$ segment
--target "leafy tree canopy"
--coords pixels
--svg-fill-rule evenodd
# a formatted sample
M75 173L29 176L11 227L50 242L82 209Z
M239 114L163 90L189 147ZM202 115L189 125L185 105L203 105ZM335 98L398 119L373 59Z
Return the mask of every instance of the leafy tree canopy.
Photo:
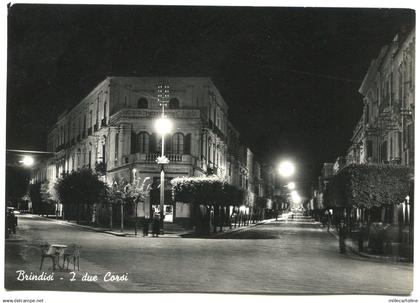
M106 198L107 186L104 182L99 179L98 175L93 173L90 169L84 169L76 171L64 175L57 181L54 187L56 191L59 200L64 204L89 204L98 203L102 201Z
M375 165L371 164L361 165L352 164L344 168L336 175L331 180L327 187L324 202L324 207L364 207L369 208L374 206L389 205L403 202L407 195L412 195L411 190L414 175L413 170L408 167L393 165Z
M211 176L209 177L186 177L174 178L171 182L173 189L173 196L174 200L186 203L200 204L205 205L213 205L217 204L222 205L238 205L242 203L243 199L243 191L231 185L215 176Z

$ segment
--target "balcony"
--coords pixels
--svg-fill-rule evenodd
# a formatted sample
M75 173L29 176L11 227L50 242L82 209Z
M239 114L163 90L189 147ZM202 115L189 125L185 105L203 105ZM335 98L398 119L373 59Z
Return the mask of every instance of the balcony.
M208 123L209 121L208 125L209 129L210 129L220 138L224 141L225 141L225 136L221 130L212 122L214 121L209 120Z
M153 119L157 118L161 116L161 109L140 109L128 108L124 108L119 110L114 114L108 117L108 124L131 123L140 119ZM201 119L201 113L199 109L185 109L181 108L179 109L171 109L165 110L165 114L168 118L173 119L184 119L188 120L193 119Z
M115 164L116 166L130 163L149 164L157 164L156 160L161 155L157 153L136 153L128 156L124 157L119 161L116 161ZM190 165L195 164L194 159L191 155L171 154L164 155L170 160L169 165L174 164L185 164Z

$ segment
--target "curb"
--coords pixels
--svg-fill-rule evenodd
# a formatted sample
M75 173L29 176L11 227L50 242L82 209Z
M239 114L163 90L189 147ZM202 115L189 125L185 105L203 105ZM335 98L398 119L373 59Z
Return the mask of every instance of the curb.
M368 259L372 259L393 263L397 263L401 262L406 263L413 263L407 258L396 256L387 256L375 255L362 252L359 251L358 248L355 248L353 243L350 239L350 243L346 242L346 247L352 253ZM328 231L329 234L333 236L337 239L339 239L339 237L336 232L332 231Z
M57 224L61 224L71 226L75 226L87 229L92 231L109 234L115 236L121 237L138 238L152 238L154 237L147 236L143 237L142 235L137 235L108 230L103 228L97 227L88 226L62 220L58 220L54 218L44 217L39 217L41 218L56 222ZM251 228L254 228L260 225L275 221L275 219L268 219L260 222L245 226L216 233L217 234L212 234L205 236L197 236L197 238L216 238L220 236L240 231ZM159 235L160 236L156 238L189 238L188 235L194 235L194 233L190 233L186 232L188 233ZM40 216L30 214L31 217L38 217ZM281 218L276 221L284 221L284 218Z
M275 219L269 219L257 223L253 223L253 225L248 225L236 228L229 229L225 231L219 232L215 234L213 234L206 236L201 237L203 238L218 238L219 236L223 236L229 234L242 231L243 230L254 228L260 225L275 221Z

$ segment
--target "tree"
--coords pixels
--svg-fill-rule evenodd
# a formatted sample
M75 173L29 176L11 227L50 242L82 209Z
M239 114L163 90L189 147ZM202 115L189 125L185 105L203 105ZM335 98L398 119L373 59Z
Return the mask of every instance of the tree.
M6 198L8 205L13 206L17 206L17 201L23 197L27 193L30 177L29 171L19 167L10 166L6 166Z
M171 182L173 189L173 197L175 201L193 204L193 215L196 222L196 229L202 223L199 214L199 206L202 205L206 207L205 222L206 224L210 223L210 211L213 207L215 214L215 222L217 217L220 225L222 225L221 214L220 210L229 205L233 205L236 206L242 203L243 197L243 192L240 190L215 176L208 177L186 177L174 178ZM214 223L214 230L215 232L217 227ZM204 228L208 230L208 226Z
M40 193L41 197L44 204L46 208L51 208L54 204L56 219L58 216L58 200L56 192L53 185L48 180L42 183L41 182Z
M71 206L76 206L77 216L77 222L80 223L80 205L87 205L89 206L95 203L99 203L105 200L107 193L107 186L104 182L100 180L98 175L94 173L89 169L83 169L66 174L65 174L58 180L54 187L57 193L59 199L65 207L65 213L69 210Z
M344 168L336 175L331 180L327 187L325 203L327 207L355 207L368 208L376 206L390 205L402 202L410 192L410 187L413 171L409 167L393 165L379 165L375 164L363 165L352 164Z
M137 235L137 207L139 202L144 202L146 198L150 191L151 185L150 179L151 178L147 177L142 180L141 178L135 178L131 184L126 179L120 179L116 178L108 191L108 199L110 203L111 209L111 222L110 224L112 229L112 204L120 205L121 209L121 233L124 229L124 205L130 204L134 204L136 208L135 232Z

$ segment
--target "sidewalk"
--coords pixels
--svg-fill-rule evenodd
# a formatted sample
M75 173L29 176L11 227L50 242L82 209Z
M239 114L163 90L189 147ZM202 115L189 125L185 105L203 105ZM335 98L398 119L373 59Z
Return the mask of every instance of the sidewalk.
M352 240L353 239L347 238L345 241L346 249L348 249L351 253L356 254L362 257L366 258L375 259L380 261L398 263L396 262L412 263L413 261L407 258L401 257L402 256L390 255L381 255L373 254L365 252L360 252L358 246L359 245ZM337 231L332 228L327 232L330 234L335 237L338 241L339 240L339 236Z
M249 225L244 225L238 226L235 228L233 223L231 227L227 226L223 226L221 231L220 232L220 227L217 227L217 232L215 233L211 233L207 235L197 234L194 230L193 232L182 235L181 237L186 238L218 238L225 235L244 230L256 227L256 226L264 224L275 221L276 219L272 218L274 219L269 219L260 221L255 223L249 223ZM279 218L278 221L284 220L283 218Z
M275 219L268 219L255 223L250 223L249 225L233 227L235 226L232 223L232 227L227 226L223 226L222 231L220 231L220 227L217 227L217 233L211 233L207 235L198 234L192 229L182 229L170 230L172 229L165 230L164 228L165 235L159 235L159 238L216 238L220 236L228 234L245 229L256 227L256 226L270 222L275 221ZM42 218L55 222L59 224L67 225L72 226L76 226L90 230L94 231L108 234L121 237L132 237L134 238L139 237L143 238L143 232L142 227L139 223L137 230L137 235L135 235L135 231L133 227L125 227L122 233L117 225L113 230L105 227L97 227L88 225L78 224L73 221L69 221L47 217L42 217L38 215L29 214L25 214L25 216L30 216ZM286 220L282 217L277 220ZM150 231L148 237L152 237Z

